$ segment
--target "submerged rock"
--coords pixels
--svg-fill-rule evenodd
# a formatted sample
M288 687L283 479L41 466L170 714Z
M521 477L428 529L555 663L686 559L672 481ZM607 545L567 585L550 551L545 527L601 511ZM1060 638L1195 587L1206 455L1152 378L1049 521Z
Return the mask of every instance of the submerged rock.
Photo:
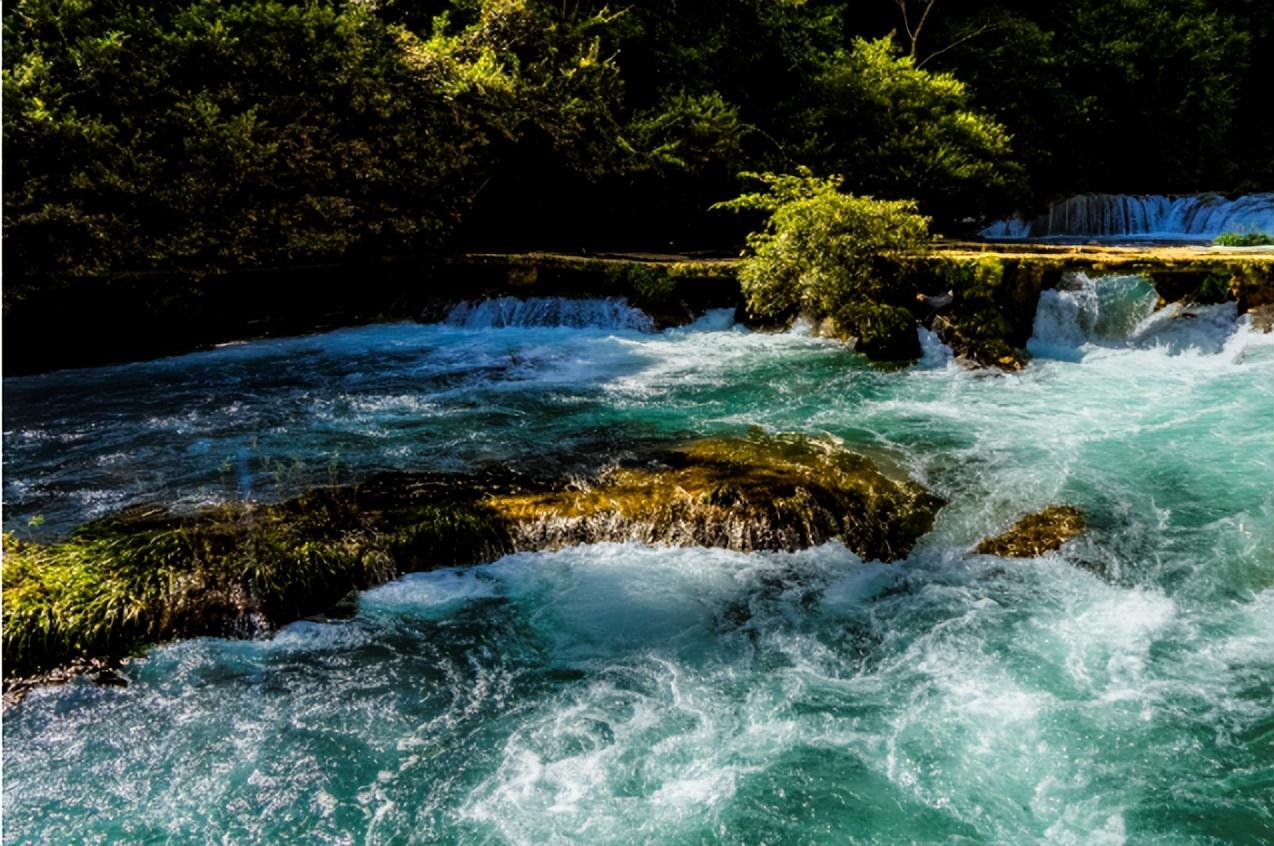
M1022 517L1008 530L998 535L982 540L976 548L976 553L1008 557L1034 557L1059 548L1063 543L1076 537L1085 530L1085 518L1079 509L1068 505L1055 505Z
M338 615L350 592L383 583L405 572L489 561L515 550L534 550L605 540L638 540L654 543L719 546L738 550L802 548L838 537L865 559L893 560L906 554L931 524L942 502L913 481L888 478L868 459L827 442L795 436L703 439L649 454L583 482L543 484L504 471L467 475L387 473L357 486L321 489L279 504L227 504L186 515L155 506L136 508L87 524L57 544L36 544L5 535L3 569L3 641L6 691L27 689L34 675L90 658L127 656L149 643L193 636L257 637L289 622L318 614Z

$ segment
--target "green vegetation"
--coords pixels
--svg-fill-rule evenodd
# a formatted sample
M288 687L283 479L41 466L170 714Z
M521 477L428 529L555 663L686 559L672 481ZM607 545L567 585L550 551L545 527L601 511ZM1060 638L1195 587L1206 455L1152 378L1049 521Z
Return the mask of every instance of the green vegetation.
M934 4L921 32L902 26L897 3L852 4L830 0L664 0L624 6L532 0L311 0L173 0L139 5L72 0L16 0L3 9L6 296L86 278L194 278L241 269L365 263L433 255L464 245L731 245L742 235L735 222L706 209L739 191L741 170L795 173L800 165L841 180L847 192L915 203L945 231L1070 191L1270 188L1272 132L1259 107L1271 71L1271 20L1255 0L1218 5L1201 0L1073 0L1012 10L993 0Z
M605 136L617 80L592 30L606 21L600 13L553 21L544 9L510 2L456 3L462 24L441 13L420 32L384 19L367 4L336 2L168 2L144 5L28 0L5 6L4 18L5 251L8 289L75 278L160 273L200 274L249 267L286 266L428 252L438 250L480 187L484 169L501 148L535 135L573 165L588 171L599 160L589 143Z
M974 210L1002 207L1021 186L1021 168L1011 159L1009 134L1001 124L973 108L967 86L948 73L932 73L916 67L913 57L900 55L891 38L867 41L856 37L848 50L837 50L813 81L810 100L796 116L805 140L793 156L823 174L843 174L854 191L892 198L921 198L927 212L949 222Z
M1216 237L1213 242L1217 246L1238 247L1267 246L1274 245L1274 237L1259 232L1241 233L1227 232Z
M916 256L928 241L928 219L918 214L914 202L881 200L842 193L840 178L817 178L804 169L797 176L758 175L769 190L743 195L718 207L767 214L763 228L750 234L739 278L753 316L777 319L804 311L817 320L831 319L834 334L854 337L860 350L874 359L912 359L919 354L912 315L901 305L908 295L897 284L903 262Z
M1033 316L1040 287L1040 278L1023 267L1022 262L1006 262L998 256L988 255L973 259L946 261L940 267L940 276L953 297L950 312L935 320L935 328L942 339L962 358L977 365L1011 371L1020 369L1026 364L1026 353L1021 349L1029 332L1013 325L1013 317ZM1019 283L1025 283L1026 291L1022 291Z
M941 502L912 481L887 479L869 460L832 444L791 436L703 440L643 457L637 464L609 469L591 481L522 488L488 479L420 474L385 474L353 487L324 488L282 503L224 505L178 516L160 507L140 507L86 525L58 543L40 544L3 536L3 645L6 677L28 675L82 659L124 656L152 642L197 635L251 636L333 606L351 591L381 583L403 572L491 560L516 549L537 549L587 541L643 538L650 542L714 545L740 549L805 547L838 536L864 557L891 560L904 555L929 527Z
M4 535L3 580L3 646L7 675L23 675L83 658L126 655L143 644L178 637L207 634L249 636L331 606L352 589L379 584L405 570L494 559L511 548L502 521L464 492L418 505L399 487L389 509L362 488L324 489L277 505L225 505L181 517L157 507L136 509L86 525L60 543L44 545Z

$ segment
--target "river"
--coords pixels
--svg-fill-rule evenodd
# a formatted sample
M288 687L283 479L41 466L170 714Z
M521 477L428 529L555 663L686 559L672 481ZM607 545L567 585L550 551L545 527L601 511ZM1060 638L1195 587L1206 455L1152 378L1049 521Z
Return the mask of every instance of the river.
M751 333L718 311L685 328L657 332L620 302L510 304L458 309L441 325L390 324L232 346L160 361L4 380L6 528L43 538L128 504L159 499L186 507L237 497L274 497L391 468L458 469L502 463L588 470L642 443L756 428L833 437L908 472L950 502L910 556L897 564L863 562L837 542L793 554L607 544L512 556L487 565L414 574L365 593L352 620L294 623L268 641L191 640L157 648L125 666L126 689L80 681L36 691L4 714L4 842L449 843L1270 843L1274 833L1274 335L1254 334L1232 305L1153 311L1154 292L1137 277L1079 278L1041 298L1029 368L1012 375L962 370L927 332L924 359L908 369L882 368L807 332ZM1022 561L975 555L969 549L1022 514L1058 502L1084 510L1089 531L1056 553Z

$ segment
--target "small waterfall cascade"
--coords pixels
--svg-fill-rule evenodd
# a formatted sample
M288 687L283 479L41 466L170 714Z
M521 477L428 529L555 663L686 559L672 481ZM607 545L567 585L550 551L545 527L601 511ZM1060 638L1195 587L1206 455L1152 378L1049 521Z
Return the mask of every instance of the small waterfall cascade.
M1260 193L1230 199L1217 194L1173 195L1082 194L1053 205L1046 214L1032 220L1013 218L998 221L982 231L981 236L992 239L1061 238L1204 241L1228 232L1274 234L1274 193Z
M489 299L461 302L453 306L442 322L448 325L469 329L517 327L554 327L593 328L653 332L655 323L646 313L632 306L622 297L580 299L559 297L536 297L530 298L501 297Z
M1210 353L1219 352L1236 327L1237 308L1234 302L1203 306L1174 303L1157 310L1158 294L1147 278L1141 276L1125 275L1091 276L1084 273L1068 273L1058 288L1042 292L1036 313L1032 338L1028 342L1028 350L1037 356L1058 359L1079 359L1086 347L1162 348L1171 353L1192 349Z

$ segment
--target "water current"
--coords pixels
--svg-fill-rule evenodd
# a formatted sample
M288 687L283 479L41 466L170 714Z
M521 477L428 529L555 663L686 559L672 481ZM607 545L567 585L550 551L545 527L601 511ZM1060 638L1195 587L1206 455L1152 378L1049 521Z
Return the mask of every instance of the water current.
M905 370L875 368L839 345L801 332L750 333L716 312L690 327L658 332L620 304L463 307L441 325L392 324L234 346L160 361L4 381L5 518L8 529L41 538L135 501L162 500L188 506L235 497L264 497L391 468L463 468L502 462L588 467L646 441L757 428L827 435L901 467L950 501L934 529L902 563L864 563L837 542L790 555L600 544L409 576L366 593L352 620L294 623L268 641L193 640L164 646L125 666L127 688L96 687L84 680L36 691L3 718L5 843L1032 843L1089 844L1270 843L1274 832L1274 335L1255 334L1231 305L1153 310L1154 293L1141 278L1075 278L1040 301L1029 368L1012 376L963 371L927 332L924 360ZM978 539L1054 502L1084 509L1090 530L1059 552L1024 561L971 554Z

